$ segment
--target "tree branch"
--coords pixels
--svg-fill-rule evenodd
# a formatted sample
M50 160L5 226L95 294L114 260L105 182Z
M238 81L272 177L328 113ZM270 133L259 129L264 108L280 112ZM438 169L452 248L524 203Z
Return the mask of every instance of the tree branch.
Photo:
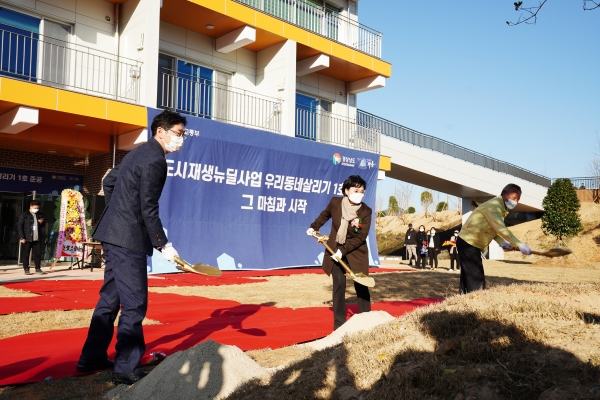
M532 7L521 7L523 2L521 1L514 3L515 8L516 12L520 10L525 12L526 17L523 16L523 12L519 17L518 22L512 22L506 21L506 24L510 26L515 26L523 23L530 24L536 24L537 20L537 15L538 13L547 1L548 0L543 0L538 6ZM595 2L592 0L584 0L584 8L585 6L585 1L590 1Z

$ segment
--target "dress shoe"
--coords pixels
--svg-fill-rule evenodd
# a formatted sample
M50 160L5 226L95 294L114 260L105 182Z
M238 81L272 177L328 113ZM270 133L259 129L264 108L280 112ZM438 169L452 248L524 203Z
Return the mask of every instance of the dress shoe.
M38 274L46 274L40 269L35 269L35 273Z
M24 269L24 274L27 275L31 275L30 269L29 268L25 268L27 269Z
M145 371L141 369L132 372L127 374L123 373L114 373L114 376L112 380L112 384L122 384L131 385L137 382L147 375Z
M77 365L76 369L80 372L93 372L108 369L114 369L114 362L108 359L98 362L92 362L84 361L80 359Z

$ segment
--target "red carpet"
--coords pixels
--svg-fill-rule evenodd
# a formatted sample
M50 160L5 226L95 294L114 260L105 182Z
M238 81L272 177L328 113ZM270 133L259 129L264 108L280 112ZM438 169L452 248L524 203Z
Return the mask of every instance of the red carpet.
M209 339L225 344L235 345L244 350L264 348L276 348L321 338L331 333L333 322L332 310L327 307L317 307L293 309L259 305L248 305L226 300L216 300L197 297L192 298L173 294L152 293L148 294L150 303L147 318L160 321L160 325L146 325L144 330L147 347L144 362L149 360L151 351L161 351L168 354L187 349L200 342ZM1 340L2 356L0 360L0 385L6 385L40 381L49 376L55 379L71 375L78 375L75 366L87 333L86 328L28 334ZM9 288L27 290L44 295L36 298L4 298L0 303L0 308L3 313L57 309L74 309L93 308L97 300L101 281L32 281L21 283L5 284ZM421 299L408 302L373 303L373 310L383 310L397 317L418 307L437 302L441 299ZM348 317L356 311L356 305L348 306ZM114 339L108 357L114 357ZM9 302L14 308L9 310Z

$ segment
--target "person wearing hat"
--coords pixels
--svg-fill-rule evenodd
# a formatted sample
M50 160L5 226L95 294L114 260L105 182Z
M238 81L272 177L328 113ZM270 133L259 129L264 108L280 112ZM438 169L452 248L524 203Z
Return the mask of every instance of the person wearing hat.
M453 235L450 239L450 240L453 244L449 250L450 260L450 267L449 271L459 271L460 269L460 258L458 254L458 251L456 247L456 242L459 234L459 230L455 230ZM455 270L454 266L456 260L456 268Z
M486 285L481 253L494 239L504 249L518 248L523 255L531 255L531 249L514 236L506 226L503 220L508 214L517 205L522 193L521 188L515 184L509 184L503 188L500 195L491 199L480 205L472 212L460 231L457 241L457 248L461 263L460 274L460 283L459 290L462 295L476 290L485 289Z
M417 246L416 237L416 233L413 228L412 224L408 224L408 229L405 236L404 244L406 248L406 256L409 263L408 265L412 267L412 259L414 256L416 266L418 260L416 248Z

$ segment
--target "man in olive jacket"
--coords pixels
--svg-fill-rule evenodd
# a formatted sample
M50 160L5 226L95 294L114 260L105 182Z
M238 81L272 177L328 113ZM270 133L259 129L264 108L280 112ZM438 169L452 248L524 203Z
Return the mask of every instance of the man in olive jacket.
M35 266L35 272L38 274L45 274L41 269L41 250L42 234L41 230L45 225L45 219L42 213L39 212L40 206L40 202L36 200L32 200L28 211L23 212L20 216L18 222L18 230L21 246L21 258L23 265L25 275L30 275L30 268L29 261L30 253L32 253Z

